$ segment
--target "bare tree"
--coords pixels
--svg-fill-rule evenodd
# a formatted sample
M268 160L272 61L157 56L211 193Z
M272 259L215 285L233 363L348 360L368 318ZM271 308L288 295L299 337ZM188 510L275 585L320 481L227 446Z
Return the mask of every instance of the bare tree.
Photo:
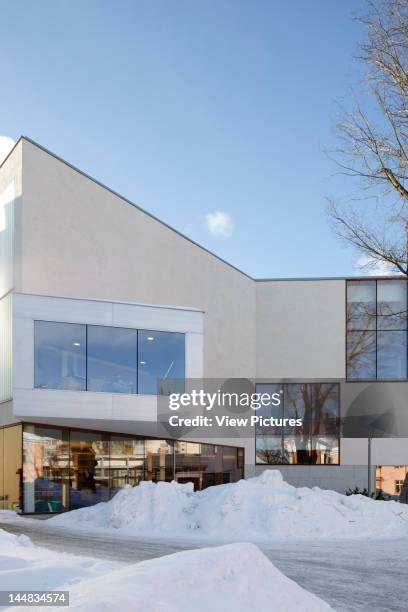
M370 219L359 211L355 204L347 210L332 203L329 210L338 236L367 256L367 260L372 263L386 262L390 269L399 274L408 275L408 0L368 0L368 15L358 19L367 30L366 40L361 46L360 59L367 67L367 84L374 106L368 110L357 103L354 111L343 114L338 126L341 144L336 160L345 175L359 179L363 188L380 202L380 208L375 212L370 208ZM376 215L379 209L381 219Z

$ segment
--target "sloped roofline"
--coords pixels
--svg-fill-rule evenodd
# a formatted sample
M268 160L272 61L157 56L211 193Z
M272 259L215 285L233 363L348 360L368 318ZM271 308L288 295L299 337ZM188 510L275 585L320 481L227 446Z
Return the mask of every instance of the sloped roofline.
M375 277L369 276L363 276L349 277L345 276L323 277L307 277L257 278L253 277L200 244L138 205L92 176L88 174L29 137L21 135L8 154L0 164L0 169L13 152L20 142L24 140L46 153L99 186L108 191L120 199L175 233L182 238L214 257L223 263L251 280L258 282L288 281L344 280L351 279L372 279ZM375 278L391 279L395 277L389 276ZM397 276L394 278L402 278Z

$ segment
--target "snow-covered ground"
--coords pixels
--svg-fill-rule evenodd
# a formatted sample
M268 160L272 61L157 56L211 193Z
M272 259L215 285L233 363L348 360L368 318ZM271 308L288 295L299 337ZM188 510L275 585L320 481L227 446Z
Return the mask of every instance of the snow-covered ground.
M254 544L237 544L180 552L152 560L126 566L90 558L58 553L34 546L27 537L13 535L0 530L0 590L70 590L70 609L92 612L105 612L127 609L137 612L156 612L160 610L168 612L207 612L208 608L215 612L229 610L244 612L255 609L261 612L329 612L333 608L289 579L274 566Z
M376 501L360 495L346 496L336 492L317 488L295 487L283 481L281 474L276 470L268 470L258 477L194 492L191 484L141 482L140 486L121 489L111 501L57 516L50 519L51 524L77 529L94 529L133 535L226 540L276 541L282 539L353 538L394 538L408 537L408 506L392 501Z

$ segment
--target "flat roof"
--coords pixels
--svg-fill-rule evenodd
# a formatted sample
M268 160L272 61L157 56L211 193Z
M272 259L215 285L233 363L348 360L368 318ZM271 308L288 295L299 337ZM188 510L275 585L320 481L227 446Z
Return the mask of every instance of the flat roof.
M387 280L394 278L404 278L404 275L382 276L364 276L360 275L350 276L318 277L285 277L255 278L219 256L213 252L176 229L114 190L51 151L42 145L33 140L29 137L21 135L13 147L8 154L0 164L0 169L17 146L21 140L25 140L75 171L79 173L99 186L105 189L125 202L177 234L181 237L209 254L246 277L256 282L291 281L317 281L340 280L375 279L375 278Z

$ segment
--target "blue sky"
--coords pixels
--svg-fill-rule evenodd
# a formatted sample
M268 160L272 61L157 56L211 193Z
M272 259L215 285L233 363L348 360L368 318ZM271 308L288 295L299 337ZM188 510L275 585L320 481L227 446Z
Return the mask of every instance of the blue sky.
M27 135L243 270L256 277L326 276L354 274L358 254L340 244L330 229L326 213L326 197L343 198L355 188L350 178L335 176L337 169L323 151L336 147L334 126L338 103L351 107L353 89L360 89L361 69L354 59L363 31L350 17L364 6L362 0L323 0L279 2L275 0L151 0L23 1L1 0L0 59L2 82L0 101L0 134L16 139L21 134Z

